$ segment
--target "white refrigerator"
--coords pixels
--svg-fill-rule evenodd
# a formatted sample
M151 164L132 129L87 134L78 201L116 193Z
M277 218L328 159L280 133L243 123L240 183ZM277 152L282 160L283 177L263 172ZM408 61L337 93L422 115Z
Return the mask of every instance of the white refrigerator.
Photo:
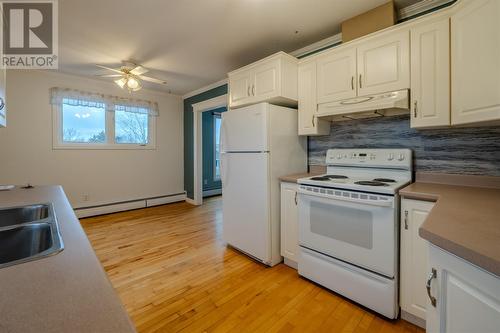
M227 244L269 266L277 265L282 259L280 252L280 176L307 171L307 161L306 138L298 136L297 110L263 103L230 110L222 114L221 133L221 169L223 212L223 236Z

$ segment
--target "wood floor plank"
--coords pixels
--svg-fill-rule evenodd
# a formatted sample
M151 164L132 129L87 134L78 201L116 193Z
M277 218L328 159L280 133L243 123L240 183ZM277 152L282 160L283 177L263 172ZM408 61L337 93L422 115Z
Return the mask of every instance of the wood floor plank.
M419 328L400 320L392 321L383 319L376 314L299 276L296 271L282 264L269 268L226 246L222 238L222 227L221 198L211 198L198 207L183 203L179 203L84 219L81 222L114 287L135 324L139 332L358 332L424 332Z

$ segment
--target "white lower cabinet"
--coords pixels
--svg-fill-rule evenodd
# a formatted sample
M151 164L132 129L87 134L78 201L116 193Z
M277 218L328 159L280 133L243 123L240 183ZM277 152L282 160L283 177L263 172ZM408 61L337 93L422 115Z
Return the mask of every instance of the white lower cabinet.
M427 305L427 320L426 327L428 333L441 332L458 333L462 332L491 333L500 331L500 278L431 244L429 244L429 278L428 283L430 287ZM435 301L434 305L431 296Z
M298 200L297 195L298 185L295 183L282 182L281 185L281 254L285 259L285 263L290 265L295 268L298 261L299 248L298 241Z
M407 199L402 199L401 204L401 229L400 278L400 304L403 318L422 326L426 318L426 308L427 298L425 286L428 262L428 255L427 242L419 236L418 230L427 217L435 202L422 201ZM417 322L413 320L412 316L421 319ZM407 317L406 314L412 315Z

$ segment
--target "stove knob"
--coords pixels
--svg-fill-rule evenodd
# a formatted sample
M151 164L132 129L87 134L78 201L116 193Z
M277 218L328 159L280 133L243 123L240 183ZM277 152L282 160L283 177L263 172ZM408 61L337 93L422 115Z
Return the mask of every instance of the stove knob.
M398 161L403 161L405 159L405 155L403 154L399 154Z
M394 154L392 153L390 153L388 157L388 160L391 161L394 159Z

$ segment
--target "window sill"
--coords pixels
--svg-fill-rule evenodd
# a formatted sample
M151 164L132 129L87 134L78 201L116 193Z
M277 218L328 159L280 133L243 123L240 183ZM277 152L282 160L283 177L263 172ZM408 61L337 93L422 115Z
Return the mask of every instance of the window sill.
M111 144L113 145L107 144L98 145L76 144L63 144L59 145L53 145L53 150L156 150L156 146L151 144L150 145L146 145L120 144Z

